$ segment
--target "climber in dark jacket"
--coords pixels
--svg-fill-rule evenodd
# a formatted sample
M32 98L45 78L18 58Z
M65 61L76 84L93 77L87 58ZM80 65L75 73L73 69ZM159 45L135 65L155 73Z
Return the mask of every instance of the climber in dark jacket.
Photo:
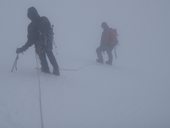
M52 51L53 33L52 27L49 21L46 17L40 17L35 7L29 7L28 10L27 15L31 22L28 27L27 42L22 47L18 48L17 47L16 53L18 54L23 52L28 49L28 48L34 44L35 46L35 50L39 57L41 64L41 71L46 73L50 73L49 67L48 64L46 57L46 55L49 59L49 60L53 67L53 74L58 75L60 75L59 68L59 67L56 60L54 55Z

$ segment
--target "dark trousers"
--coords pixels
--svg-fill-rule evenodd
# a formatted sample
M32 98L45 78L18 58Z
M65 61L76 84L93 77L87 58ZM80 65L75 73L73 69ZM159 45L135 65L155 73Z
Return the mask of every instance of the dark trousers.
M100 45L96 50L97 56L99 61L102 62L103 62L103 57L102 53L105 52L107 53L108 57L108 61L106 62L112 63L113 59L113 53L112 55L113 46L104 46Z
M41 70L43 71L47 71L48 73L49 69L48 63L46 57L47 56L50 62L53 67L53 72L59 72L59 67L54 55L52 51L53 50L46 50L40 53L38 53L40 59L41 65Z

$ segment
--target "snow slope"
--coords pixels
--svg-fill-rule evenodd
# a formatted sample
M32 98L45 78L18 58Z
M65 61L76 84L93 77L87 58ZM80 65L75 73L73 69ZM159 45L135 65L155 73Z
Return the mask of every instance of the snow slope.
M78 0L43 0L39 1L33 0L0 0L0 14L1 18L0 27L1 41L0 54L1 61L0 66L0 128L36 128L40 127L39 93L38 83L38 78L40 78L42 101L42 105L44 124L44 128L138 128L170 128L170 102L169 98L170 84L170 67L169 69L170 61L169 40L170 20L169 16L170 8L170 4L169 0ZM40 65L36 63L36 57L33 46L24 53L19 56L18 65L18 71L13 73L10 72L13 63L16 56L15 52L16 48L24 44L26 40L26 29L29 22L26 16L27 7L35 6L40 14L47 16L54 26L56 47L53 49L61 69L61 76L59 77L38 72L37 68ZM119 59L115 60L113 66L101 65L95 62L96 57L95 50L99 43L102 30L100 27L101 21L107 21L110 26L118 29L120 44L117 49ZM77 69L74 71L68 71L68 69Z

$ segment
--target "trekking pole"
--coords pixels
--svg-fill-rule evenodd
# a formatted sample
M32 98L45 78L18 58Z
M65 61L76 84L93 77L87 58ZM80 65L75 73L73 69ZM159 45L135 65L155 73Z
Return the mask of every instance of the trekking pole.
M14 70L14 68L17 72L17 63L19 56L19 55L18 53L13 64L11 71L12 73Z
M117 60L117 55L116 48L114 48L115 59L116 58Z

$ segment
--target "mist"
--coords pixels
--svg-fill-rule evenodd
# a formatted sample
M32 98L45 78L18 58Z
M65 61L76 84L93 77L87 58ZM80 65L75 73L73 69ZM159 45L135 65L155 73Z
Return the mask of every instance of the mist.
M35 128L40 127L40 123L38 99L38 91L35 52L34 47L31 47L25 52L19 56L17 72L11 73L10 70L16 56L16 48L24 45L27 40L27 27L30 22L27 16L27 10L30 6L34 6L38 11L41 16L46 16L54 26L54 39L56 47L52 48L61 69L61 76L57 77L52 75L40 74L40 78L42 90L42 101L43 107L44 127L57 128L55 127L64 128L104 128L159 128L161 127L166 128L170 127L170 104L169 100L170 80L169 78L170 74L170 49L169 51L170 43L169 33L170 27L170 19L169 15L170 9L170 0L70 0L17 0L13 1L9 0L0 0L0 14L1 18L0 27L1 41L0 54L1 61L0 72L0 127L7 128L28 128L30 127ZM99 45L102 31L101 23L105 21L111 28L117 28L119 44L117 48L118 59L114 58L112 66L102 65L96 63L96 49ZM75 69L75 71L66 71L63 69Z

